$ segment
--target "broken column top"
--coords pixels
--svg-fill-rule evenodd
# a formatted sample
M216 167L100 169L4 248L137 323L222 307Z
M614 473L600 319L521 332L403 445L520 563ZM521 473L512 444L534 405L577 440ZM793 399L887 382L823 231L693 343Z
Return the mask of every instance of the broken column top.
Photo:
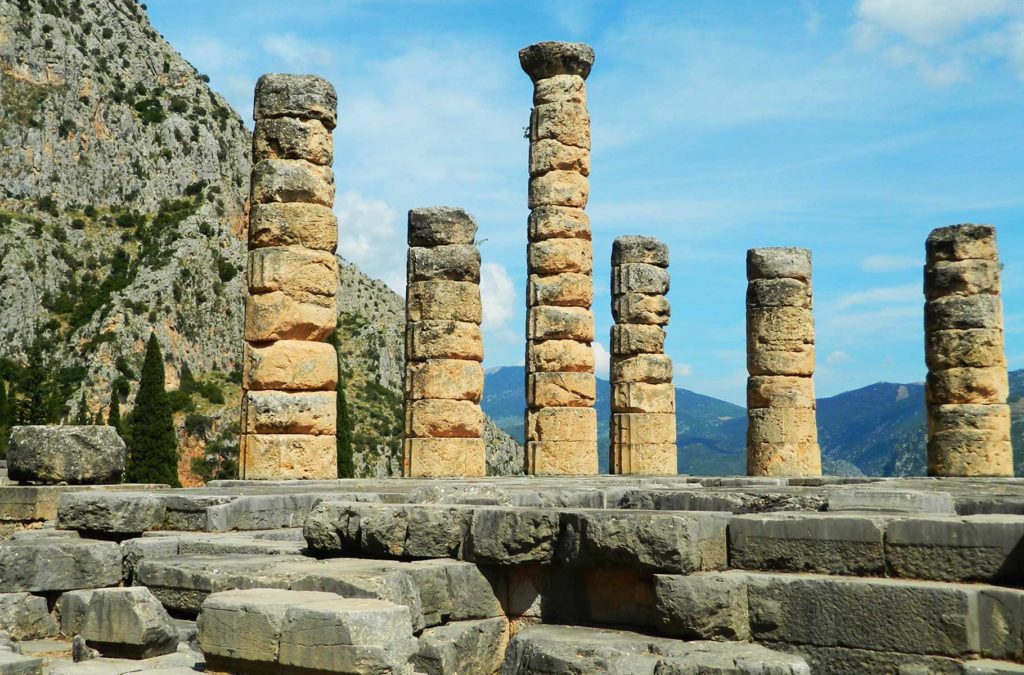
M612 264L617 265L635 263L644 263L667 268L669 264L669 252L667 244L655 238L644 236L629 235L617 238L613 243L612 254Z
M747 253L747 280L766 279L791 278L809 282L811 278L812 264L812 258L810 249L788 247L771 247L765 248L750 249Z
M430 247L457 244L472 244L475 240L478 225L473 217L459 207L440 207L420 208L410 210L408 216L408 245L415 247Z
M265 74L259 78L255 88L254 109L254 120L281 117L295 117L320 120L328 129L333 129L337 122L337 96L334 86L324 78L313 75L279 74Z
M926 241L926 254L929 261L955 261L975 259L997 260L996 231L992 225L960 224L937 228L932 231Z
M595 58L594 50L591 46L584 43L545 41L523 48L519 53L521 66L534 82L559 75L577 75L585 79L589 74Z

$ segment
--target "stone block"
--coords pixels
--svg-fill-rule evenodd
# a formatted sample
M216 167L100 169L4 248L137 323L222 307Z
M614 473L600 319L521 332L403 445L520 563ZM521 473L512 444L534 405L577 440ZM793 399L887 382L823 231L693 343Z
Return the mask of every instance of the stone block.
M631 356L639 354L656 354L664 352L664 346L666 334L664 329L657 325L635 324L618 324L611 327L611 353L615 356Z
M563 407L583 408L593 406L596 401L596 379L592 372L546 372L527 375L527 403L530 408Z
M408 282L445 280L478 284L480 280L480 253L476 246L469 244L459 244L432 247L432 248L414 247L408 248L407 268Z
M987 586L977 588L978 602L977 615L980 646L978 650L981 655L992 658L1019 659L1024 652L1024 591Z
M484 381L483 369L480 362L455 359L434 359L429 361L408 363L406 370L406 392L409 400L433 399L464 400L479 403L482 396Z
M336 431L337 403L337 393L332 391L298 392L264 391L247 391L242 402L242 434L289 434L334 435Z
M525 434L528 441L597 441L597 425L596 410L589 408L549 407L533 412L528 412Z
M43 659L39 657L24 656L10 651L0 650L0 672L4 675L43 675Z
M854 514L846 515L807 513L738 514L729 523L729 563L731 568L763 571L806 572L842 575L883 576L886 572L885 539L886 526L891 519L883 516Z
M158 495L134 492L120 492L84 493L80 492L62 495L58 508L58 524L61 528L89 532L105 532L113 534L135 534L160 528L166 518L166 504Z
M528 441L525 445L525 453L526 473L532 475L594 475L598 473L597 441Z
M652 384L644 382L622 382L612 385L612 411L618 413L670 413L674 415L676 411L675 392L674 385L670 383L660 384Z
M178 632L176 626L162 605L147 588L141 587L99 589L93 592L81 629L81 634L90 646L105 656L120 658L145 659L175 652L178 645Z
M406 436L423 438L482 438L484 424L482 411L479 405L470 401L434 399L425 399L408 402L406 413Z
M330 167L323 167L301 160L264 159L255 164L252 173L251 198L254 204L297 202L321 205L331 207L334 201L334 177Z
M555 170L543 175L531 178L529 185L528 200L528 206L532 209L547 206L553 206L572 207L581 209L586 207L589 194L589 183L587 177L574 171Z
M933 476L961 477L966 476L1011 476L1013 472L1013 457L1011 440L993 440L989 432L966 429L935 434L928 439L928 475Z
M926 344L925 354L928 367L933 370L968 367L1006 367L1006 363L1004 334L1001 329L979 329L931 331L925 334Z
M65 637L72 637L80 633L83 622L84 622L93 591L89 590L68 591L61 594L56 603L56 614L59 618L59 633Z
M474 244L477 231L477 223L473 217L460 208L452 207L431 207L425 208L411 209L408 214L408 246L413 247L434 247L443 245Z
M980 515L964 517L936 516L905 518L893 521L886 531L886 558L892 574L900 577L943 581L992 582L1007 584L1019 584L1024 578L1024 523L1019 516L995 515Z
M115 542L67 539L56 539L45 541L0 541L0 593L28 592L33 593L47 593L118 585L121 580L121 550Z
M971 259L962 261L938 261L926 265L924 269L924 286L926 298L930 300L953 295L966 296L978 294L998 294L1000 290L1000 263L996 260Z
M113 427L105 426L16 426L11 429L7 457L7 473L11 480L41 483L71 483L75 484L120 483L125 466L126 446Z
M627 358L616 358L611 360L611 381L615 383L632 383L671 384L673 380L673 370L671 357L664 354L641 354Z
M263 342L275 340L299 340L322 341L333 332L337 321L334 297L310 296L318 299L314 302L295 299L283 292L277 291L269 293L247 296L244 333L245 340L252 342Z
M486 475L486 453L485 444L482 438L405 438L404 443L404 455L409 477L470 477Z
M333 161L333 142L331 133L320 120L312 119L300 119L292 117L283 117L262 120L255 126L253 134L253 156L256 161L267 159L303 160L319 165L330 165Z
M467 322L480 324L482 320L482 308L479 283L435 280L414 282L407 285L406 313L408 321L441 320Z
M243 350L243 387L247 390L309 391L336 390L338 383L338 361L335 347L329 343L294 340L282 340L262 345L245 344Z
M613 242L612 255L612 267L628 264L648 264L663 268L667 268L669 264L669 255L668 246L663 242L652 237L631 235L619 237Z
M591 233L589 217L582 208L548 205L536 207L532 210L528 219L528 234L530 242L556 238L577 238L591 240Z
M788 247L775 247L752 249L748 250L746 263L748 280L788 278L800 280L809 284L811 280L812 270L812 260L811 251L807 249Z
M784 649L805 659L812 673L827 673L831 675L861 675L867 673L893 673L899 675L964 675L964 662L948 657L837 647L820 647L808 645L793 646L780 644L779 648Z
M816 417L815 410L806 408L761 408L748 410L748 443L765 443L774 444L812 442L817 440Z
M590 117L584 104L568 102L547 103L536 105L532 111L530 129L530 144L547 139L553 140L565 145L589 149L591 140L590 131Z
M926 381L926 400L931 404L1006 404L1009 392L1008 374L1005 367L992 367L990 368L953 368L929 372Z
M643 443L613 444L611 450L612 473L634 475L674 475L678 473L677 447L675 443Z
M658 631L664 635L693 640L750 640L750 631L746 583L743 579L734 576L711 573L702 573L684 576L658 574L654 576L655 601Z
M963 675L1017 675L1024 674L1024 664L985 659L964 662L962 671Z
M584 176L588 176L590 172L590 149L573 145L568 145L553 139L544 139L530 144L529 155L529 175L534 177L543 175L551 171L560 170L576 172Z
M250 250L247 269L249 292L254 294L276 291L282 291L293 297L302 298L309 294L334 297L338 286L338 274L337 259L332 253L294 246L296 247L265 247Z
M938 330L993 329L1003 329L1003 307L999 295L979 294L970 296L953 296L927 301L925 305L925 333Z
M249 216L249 244L251 248L270 246L302 246L312 249L333 253L337 248L338 229L337 218L332 209L321 205L293 202L283 203L252 204Z
M798 408L813 409L817 406L814 391L813 377L785 376L768 376L753 376L748 378L747 389L747 406L752 409L759 408Z
M593 312L587 308L575 307L564 307L542 306L528 309L528 323L527 338L531 340L574 340L587 343L592 342L594 338L594 319Z
M817 441L770 442L752 441L748 434L747 457L747 475L753 476L797 477L821 475L821 452Z
M534 44L519 50L520 65L537 86L541 80L561 75L576 75L585 80L594 61L594 49L585 43L576 43L548 41Z
M828 494L827 510L835 512L852 511L891 513L956 514L955 501L948 492L905 489L859 489L851 487L834 490Z
M813 316L811 309L795 307L774 307L770 308L747 308L747 337L748 351L767 349L797 351L805 345L814 344L815 336Z
M665 296L634 293L629 293L614 298L612 302L613 318L618 324L644 324L662 326L669 324L671 313L670 304Z
M531 273L543 275L554 275L569 272L584 274L591 274L593 267L593 258L591 240L581 239L547 239L528 244L528 267Z
M612 295L619 295L627 293L641 293L655 295L665 295L670 289L670 278L667 269L650 264L640 263L629 263L612 267Z
M768 376L779 375L799 376L808 377L814 375L815 365L815 349L813 344L803 344L790 349L779 349L758 347L752 350L748 348L747 361L748 372L753 376L764 375Z
M337 460L336 439L335 435L278 434L243 434L241 438L240 457L240 473L242 478L250 480L284 479L333 479L337 477Z
M559 538L560 524L558 511L544 509L529 509L502 507L476 507L473 511L465 558L479 565L488 564L505 566L532 563L551 563L554 559Z
M528 372L535 373L563 373L567 372L582 373L594 373L594 355L591 345L573 340L547 340L542 342L532 341L527 342L527 356Z
M297 117L302 119L311 118L320 120L329 129L334 129L337 119L337 96L333 85L325 79L313 75L265 74L257 81L255 93L254 119L259 120L277 117Z
M674 444L676 440L676 426L675 415L670 413L614 413L611 419L611 437L613 444L630 445L641 445Z
M560 74L535 81L534 85L533 104L537 105L547 103L570 102L585 104L586 100L585 80L577 74Z
M932 436L960 432L976 434L974 438L980 441L1010 441L1011 423L1011 411L1009 406L1004 404L981 405L975 404L955 404L951 405L928 405L928 424L929 432Z
M455 675L461 673L496 673L500 670L509 636L507 619L502 616L489 619L452 622L445 625L427 629L419 636L417 653L412 660L417 671L429 675Z
M991 260L998 260L995 228L989 225L962 224L938 228L932 231L926 241L926 254L929 261L955 261L976 259Z
M688 573L703 570L725 569L727 562L727 546L726 529L730 514L713 512L671 513L644 511L595 509L563 512L561 516L561 532L558 555L560 563L574 567L620 566L657 572Z
M57 636L58 630L57 624L50 615L46 598L23 593L0 593L0 627L11 637L18 641L41 639Z
M460 359L476 361L483 361L483 342L480 326L476 323L440 320L407 321L406 330L406 358L410 361L422 361L430 359Z
M800 279L786 278L774 278L770 279L754 279L748 282L746 301L748 307L795 307L811 309L812 304L812 293L810 284Z

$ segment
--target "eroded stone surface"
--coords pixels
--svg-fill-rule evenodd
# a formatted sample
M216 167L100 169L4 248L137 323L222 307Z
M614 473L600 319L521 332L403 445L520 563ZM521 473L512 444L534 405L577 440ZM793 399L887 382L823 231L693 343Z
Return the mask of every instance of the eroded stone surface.
M113 427L107 426L14 426L10 432L10 443L7 453L7 474L11 480L41 483L66 483L77 484L120 483L125 466L126 446Z

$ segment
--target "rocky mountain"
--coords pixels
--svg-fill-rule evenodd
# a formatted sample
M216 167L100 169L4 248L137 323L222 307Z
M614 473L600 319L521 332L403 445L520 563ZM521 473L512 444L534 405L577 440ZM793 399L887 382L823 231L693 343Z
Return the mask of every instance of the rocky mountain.
M926 437L923 384L879 383L817 401L817 418L825 472L834 475L908 476L926 473ZM698 475L727 475L745 473L746 412L741 407L677 387L677 424L680 472ZM524 371L521 366L489 370L485 384L484 411L514 438L521 439L523 431L522 415ZM1010 402L1013 412L1013 434L1016 474L1024 476L1024 369L1010 372ZM609 382L599 379L597 400L600 465L603 472L608 467Z

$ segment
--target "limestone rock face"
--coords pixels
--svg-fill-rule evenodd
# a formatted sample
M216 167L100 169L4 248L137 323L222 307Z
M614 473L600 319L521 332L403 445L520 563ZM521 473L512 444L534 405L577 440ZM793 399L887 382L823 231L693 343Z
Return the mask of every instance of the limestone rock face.
M89 645L105 656L123 658L144 659L174 652L178 644L178 632L176 626L159 601L144 587L99 589L92 593L80 633Z
M9 477L13 480L37 483L56 483L85 484L120 483L125 466L126 446L113 427L105 426L17 426L12 429L7 459Z

